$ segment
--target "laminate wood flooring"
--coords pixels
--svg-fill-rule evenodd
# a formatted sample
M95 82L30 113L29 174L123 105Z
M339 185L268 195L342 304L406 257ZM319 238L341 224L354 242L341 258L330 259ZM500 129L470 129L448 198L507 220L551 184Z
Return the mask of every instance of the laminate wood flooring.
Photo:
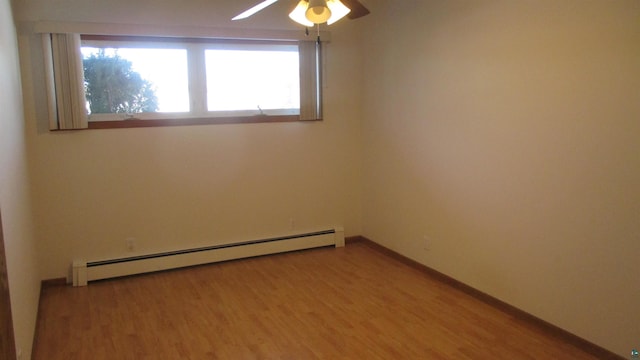
M362 243L353 243L344 248L323 248L227 262L178 270L90 283L88 287L52 286L43 288L33 358L37 360L106 359L467 359L596 359L575 346L551 335L525 321L513 317Z

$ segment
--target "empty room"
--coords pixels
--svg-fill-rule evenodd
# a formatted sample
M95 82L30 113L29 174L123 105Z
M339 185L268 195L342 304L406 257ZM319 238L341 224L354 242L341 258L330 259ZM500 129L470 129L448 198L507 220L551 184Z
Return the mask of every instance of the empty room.
M640 359L640 0L324 0L129 0L0 0L0 359Z

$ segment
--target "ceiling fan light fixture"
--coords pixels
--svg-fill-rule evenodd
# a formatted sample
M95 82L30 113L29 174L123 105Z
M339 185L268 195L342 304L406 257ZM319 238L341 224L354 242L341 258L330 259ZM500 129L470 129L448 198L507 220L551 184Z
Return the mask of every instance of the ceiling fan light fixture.
M305 13L307 19L315 24L321 24L327 22L331 17L332 13L327 4L327 0L310 0L308 7Z
M331 10L331 17L328 19L327 24L330 25L338 21L351 12L351 9L347 7L339 0L328 0L327 3L328 8Z
M351 19L357 19L370 13L370 11L360 3L360 0L313 0L299 0L298 4L289 15L291 19L306 27L310 27L316 24L321 24L326 23L330 25L338 21L346 15ZM262 0L261 2L231 19L236 20L244 19L260 11L278 1L279 0ZM343 1L349 6L343 5Z
M308 9L309 3L307 0L301 0L294 9L289 15L291 19L300 24L307 27L311 27L315 24L307 19L305 14L307 9Z

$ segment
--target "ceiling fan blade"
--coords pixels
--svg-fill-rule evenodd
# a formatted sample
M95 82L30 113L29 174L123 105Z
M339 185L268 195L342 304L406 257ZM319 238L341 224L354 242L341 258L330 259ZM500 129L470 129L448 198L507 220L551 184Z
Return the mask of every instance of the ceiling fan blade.
M342 3L346 6L351 9L351 12L346 16L350 19L356 19L364 16L369 14L371 12L358 0L341 0Z
M258 4L238 15L231 19L234 20L238 20L247 18L269 6L278 1L279 0L264 0L264 1Z

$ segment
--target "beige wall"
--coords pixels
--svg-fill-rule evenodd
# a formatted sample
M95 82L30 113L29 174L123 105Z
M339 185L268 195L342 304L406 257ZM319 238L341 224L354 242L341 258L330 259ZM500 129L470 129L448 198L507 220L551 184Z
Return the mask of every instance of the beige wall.
M364 235L416 260L626 357L632 348L640 348L640 288L638 280L640 240L640 1L601 1L565 0L527 1L380 1L366 31L363 130L363 223Z
M4 234L14 330L17 350L22 353L22 359L29 359L35 326L40 286L40 279L34 239L29 190L29 176L28 155L23 113L16 33L9 0L0 0L0 95L0 177L0 208L2 215L2 226Z
M636 254L640 253L640 144L636 139L640 133L640 2L626 1L401 1L368 0L374 14L357 22L344 21L333 28L326 69L326 121L315 123L232 125L49 133L36 125L42 123L37 50L33 37L20 36L28 140L33 168L34 209L42 278L66 277L71 260L80 257L91 259L126 255L125 238L136 237L140 253L292 232L289 219L295 217L296 231L339 224L351 235L361 234L626 357L632 347L640 347ZM293 29L284 14L288 5L283 0L250 22L232 23L226 20L254 2L250 1L113 1L105 2L24 0L18 3L17 22L42 20ZM28 197L15 179L27 181L24 169L3 186L2 210L5 217L5 198ZM25 153L21 143L13 147L23 166ZM360 51L360 29L365 25L364 44L364 59ZM21 210L20 222L27 223L29 210ZM23 224L18 232L29 233Z
M33 109L26 121L39 129L28 134L33 144L35 210L43 279L67 276L72 259L81 258L91 260L131 255L127 250L125 238L137 238L136 254L254 239L343 225L347 236L361 234L360 207L360 71L353 71L361 62L360 53L352 48L359 38L354 23L344 23L332 29L333 40L327 47L325 106L325 120L320 122L172 127L145 129L102 130L52 133L42 129L42 100L37 96L42 79L38 54L39 44L36 37L21 34L26 108ZM226 1L112 1L100 3L68 0L55 2L33 0L23 1L16 14L19 23L37 20L188 26L238 27L303 30L290 24L286 6L276 5L249 22L231 23L229 19L254 2Z

